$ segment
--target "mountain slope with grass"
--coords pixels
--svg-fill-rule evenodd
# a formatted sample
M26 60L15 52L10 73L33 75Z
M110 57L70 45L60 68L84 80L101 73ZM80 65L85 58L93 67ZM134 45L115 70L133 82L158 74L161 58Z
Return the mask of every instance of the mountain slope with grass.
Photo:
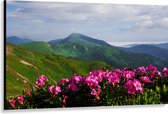
M103 62L97 61L88 61L90 62L84 61L80 61L60 56L58 56L54 54L43 54L36 52L34 52L26 48L9 44L6 44L6 67L5 65L6 71L6 93L7 97L11 96L12 95L16 95L21 94L23 89L31 87L28 85L33 85L35 82L38 76L42 74L48 76L53 82L54 80L58 81L63 78L69 77L75 74L81 74L85 76L87 75L89 71L96 69L104 69L102 68L107 67L111 68L110 66Z
M147 54L152 56L157 57L163 60L168 61L168 50L160 48L156 46L152 45L137 45L139 46L135 46L128 48L120 48L123 50L128 52L137 53L142 53Z
M109 64L115 66L113 67L123 68L127 66L136 67L145 65L152 64L158 67L159 68L163 68L163 67L168 65L168 62L152 56L147 54L131 53L129 53L120 49L117 47L112 46L105 42L101 40L94 39L84 35L75 33L73 34L72 34L66 38L58 41L54 43L53 42L49 42L53 50L54 50L56 54L81 60L98 60L103 61Z
M35 42L30 42L19 45L23 47L34 51L37 52L44 54L51 54L55 53L51 47L50 44L46 43L47 42L37 41L33 41Z

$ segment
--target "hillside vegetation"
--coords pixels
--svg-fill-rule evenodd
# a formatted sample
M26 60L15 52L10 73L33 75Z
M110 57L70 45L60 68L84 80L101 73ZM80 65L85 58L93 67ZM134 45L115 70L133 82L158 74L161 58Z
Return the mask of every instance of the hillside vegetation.
M90 71L94 69L101 69L107 66L108 67L106 63L98 61L80 61L69 58L64 57L55 55L56 54L45 54L45 55L40 53L31 51L28 49L22 47L9 44L7 44L6 47L6 91L7 97L15 95L21 94L23 89L28 88L29 88L30 83L32 85L36 80L38 76L43 74L48 76L51 80L52 81L56 80L57 81L61 79L62 78L67 78L73 75L74 74L80 74L85 75Z

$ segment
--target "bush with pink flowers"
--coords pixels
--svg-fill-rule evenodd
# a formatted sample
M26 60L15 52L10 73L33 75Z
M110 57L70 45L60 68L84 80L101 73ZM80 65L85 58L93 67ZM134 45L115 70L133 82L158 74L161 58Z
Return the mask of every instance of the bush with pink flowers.
M68 79L67 78L61 79L58 83L54 83L50 82L46 76L42 75L37 79L35 85L28 89L23 92L23 94L16 97L12 97L7 100L6 107L8 109L16 109L39 108L48 108L75 107L98 106L105 106L132 105L137 104L135 105L146 104L163 104L168 103L168 68L165 67L161 73L155 66L149 65L146 67L143 66L136 69L131 69L130 67L122 69L116 69L113 71L105 70L98 70L92 71L86 76L79 75L75 75Z

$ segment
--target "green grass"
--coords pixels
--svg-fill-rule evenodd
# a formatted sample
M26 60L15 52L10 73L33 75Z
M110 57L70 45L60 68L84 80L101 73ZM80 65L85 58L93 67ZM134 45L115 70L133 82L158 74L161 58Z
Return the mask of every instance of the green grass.
M32 42L21 44L21 46L34 51L37 52L39 52L43 54L53 54L54 52L48 43L39 41L36 41Z
M7 97L11 96L15 96L21 94L24 89L29 88L29 83L35 83L36 79L42 74L47 76L52 81L58 81L63 78L67 77L68 78L75 74L80 74L86 76L89 72L90 71L94 69L101 69L108 65L106 63L98 61L81 61L68 58L62 56L58 56L54 54L42 54L37 52L33 52L28 49L19 46L15 46L10 44L6 44L7 48L9 48L10 47L12 51L10 52L7 51L6 66L6 67L11 70L6 70L6 89ZM24 84L23 81L22 77L21 77L15 73L21 74L20 75L22 76L27 79L28 79L28 83ZM32 65L27 65L20 62L24 61L30 64ZM19 81L16 80L19 79Z

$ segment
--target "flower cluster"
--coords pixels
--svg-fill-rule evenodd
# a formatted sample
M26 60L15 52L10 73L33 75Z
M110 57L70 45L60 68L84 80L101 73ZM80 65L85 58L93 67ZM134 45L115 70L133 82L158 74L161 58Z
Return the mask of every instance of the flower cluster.
M49 86L48 89L49 92L52 93L53 96L56 95L61 92L61 88L58 86L57 85L54 89L54 86Z
M16 108L15 103L17 102L21 105L25 104L24 103L24 97L25 96L21 95L19 96L18 96L16 100L14 99L10 99L9 101L9 105L13 108L15 109Z
M39 77L36 81L36 85L40 88L41 88L46 84L44 83L49 80L48 79L46 76L42 75L40 76Z
M49 92L48 93L46 98L56 100L57 97L61 97L57 99L59 102L61 98L61 101L62 107L65 107L68 101L72 102L74 102L69 100L78 95L86 96L88 98L96 98L92 101L104 99L102 98L106 96L103 96L105 91L115 91L114 88L110 90L105 88L110 87L119 87L115 89L123 89L123 95L131 95L136 96L137 94L141 94L145 93L145 86L146 88L149 83L151 83L159 78L166 77L167 79L168 75L168 68L165 67L162 71L162 73L158 71L158 69L152 65L151 64L146 67L142 66L137 68L138 69L132 69L128 67L121 70L122 69L116 69L112 71L106 70L107 71L101 70L96 70L92 71L86 76L79 75L75 75L68 79L68 78L61 79L58 83L57 83L53 85L45 82L49 81L47 77L43 75L39 76L40 77L36 80L36 84L38 92L43 91L46 89L46 91L41 93ZM16 98L17 99L11 99L8 101L11 108L17 108L15 105L17 101L20 105L24 105L25 101L25 96L30 97L31 99L32 95L31 92L28 88L25 92L25 95L21 95ZM77 103L79 101L74 101L75 102ZM47 88L43 89L41 89L45 87ZM104 85L101 83L105 83Z

